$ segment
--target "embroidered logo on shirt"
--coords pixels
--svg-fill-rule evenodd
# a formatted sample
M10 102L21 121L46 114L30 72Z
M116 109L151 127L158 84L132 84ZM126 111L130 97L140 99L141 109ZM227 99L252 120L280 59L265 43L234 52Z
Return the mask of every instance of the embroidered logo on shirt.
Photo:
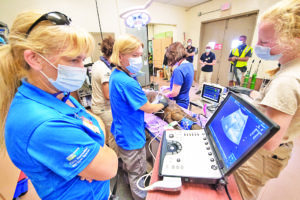
M66 158L69 162L69 163L72 167L76 167L87 155L90 151L91 150L87 147L85 148L81 147L77 147L79 148L76 148L74 152L72 153Z
M72 160L81 153L82 153L83 149L81 146L80 148L76 148L76 150L67 157L67 160L70 161Z

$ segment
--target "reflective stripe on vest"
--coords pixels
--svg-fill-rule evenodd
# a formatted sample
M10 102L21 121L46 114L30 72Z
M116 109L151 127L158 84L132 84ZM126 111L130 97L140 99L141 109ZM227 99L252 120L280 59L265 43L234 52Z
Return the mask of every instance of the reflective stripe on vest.
M239 54L239 49L237 48L233 49L232 52L233 56L239 57L240 58L244 58L247 53L251 50L252 52L252 47L246 46L246 47L243 51L240 57ZM236 66L237 67L242 67L247 66L247 61L237 61ZM233 64L235 63L231 61L231 64Z

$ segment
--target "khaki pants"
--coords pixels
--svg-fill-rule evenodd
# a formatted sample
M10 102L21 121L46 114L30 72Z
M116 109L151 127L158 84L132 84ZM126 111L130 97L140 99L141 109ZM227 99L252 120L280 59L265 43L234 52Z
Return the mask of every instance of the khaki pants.
M146 191L140 191L136 185L138 179L146 173L146 154L145 145L143 148L135 150L125 150L119 147L119 155L123 162L123 169L128 173L128 177L131 191L134 200L142 200L146 198ZM142 179L141 182L143 182Z
M272 152L267 151L262 148L260 149L253 155L241 166L235 171L234 175L241 194L244 200L254 200L258 198L259 193L261 189L270 179L278 177L280 173L287 165L292 151L293 143L289 142L290 143L285 143L280 146Z
M203 84L204 82L209 83L211 83L212 73L213 72L207 72L201 71L199 81L199 90L202 90L203 86Z
M105 140L105 144L106 144L111 148L114 150L118 157L119 157L118 147L115 141L114 137L111 132L112 116L111 110L103 110L100 112L93 112L102 119L105 125L106 136Z

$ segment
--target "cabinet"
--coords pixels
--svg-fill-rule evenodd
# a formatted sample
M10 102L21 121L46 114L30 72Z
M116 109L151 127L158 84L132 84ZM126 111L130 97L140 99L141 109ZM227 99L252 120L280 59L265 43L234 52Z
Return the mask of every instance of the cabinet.
M166 47L168 47L173 42L173 38L171 37L167 37L169 38L164 38L154 39L153 42L153 61L154 67L160 69L162 68L165 52Z

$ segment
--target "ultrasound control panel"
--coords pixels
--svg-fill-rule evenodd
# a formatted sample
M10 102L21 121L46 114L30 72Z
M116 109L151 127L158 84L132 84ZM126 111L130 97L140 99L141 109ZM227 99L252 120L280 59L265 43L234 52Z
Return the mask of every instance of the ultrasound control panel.
M184 177L188 180L190 178L205 178L203 179L211 178L215 179L221 177L221 173L219 170L219 168L209 141L204 130L172 130L170 131L166 131L163 138L162 148L161 152L160 173L163 176L179 176Z

